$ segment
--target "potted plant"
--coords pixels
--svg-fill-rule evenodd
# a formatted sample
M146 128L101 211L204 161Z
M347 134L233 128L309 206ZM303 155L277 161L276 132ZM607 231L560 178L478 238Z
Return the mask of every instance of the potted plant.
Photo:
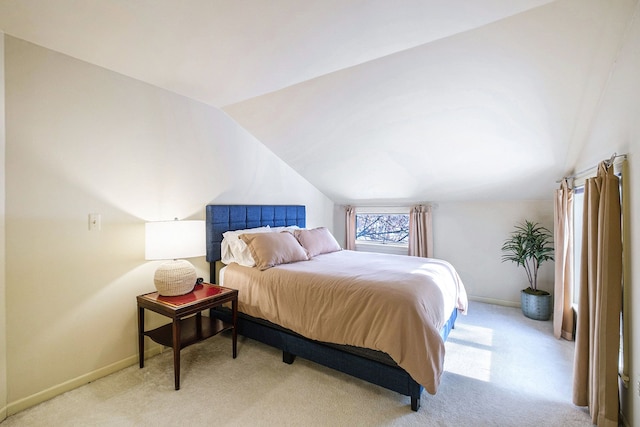
M553 259L553 249L551 232L539 224L527 220L522 224L516 225L514 230L502 246L503 255L502 262L509 261L513 262L525 269L529 283L529 287L521 291L521 302L523 314L527 317L537 320L548 320L551 316L551 296L547 291L537 289L537 281L538 269L543 262Z

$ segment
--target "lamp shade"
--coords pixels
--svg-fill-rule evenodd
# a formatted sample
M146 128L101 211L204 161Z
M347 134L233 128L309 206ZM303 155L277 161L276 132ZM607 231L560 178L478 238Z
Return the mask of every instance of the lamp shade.
M199 220L181 221L176 220L172 221L162 221L145 223L145 259L149 260L176 259L205 256L206 252L205 231L205 221Z
M180 221L173 221L148 222L145 227L145 259L150 260L169 260L158 267L154 276L154 283L159 294L165 296L174 296L188 293L193 290L196 280L196 271L192 264L187 261L177 258L187 258L204 256L206 252L205 233L205 221Z

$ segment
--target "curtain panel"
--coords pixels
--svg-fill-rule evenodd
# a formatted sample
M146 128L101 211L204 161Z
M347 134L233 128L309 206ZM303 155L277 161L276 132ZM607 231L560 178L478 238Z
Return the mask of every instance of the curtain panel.
M355 250L356 224L356 211L355 207L350 206L346 206L345 209L346 236L346 250Z
M409 235L408 254L411 256L416 256L429 258L433 256L433 242L431 206L417 205L411 208L409 219Z
M597 177L586 180L584 193L583 240L581 251L581 275L577 318L574 368L573 401L577 406L588 406L594 424L600 427L606 426L617 427L619 407L618 380L618 365L620 338L620 318L622 306L622 240L619 180L604 161L598 165Z
M563 179L560 188L555 192L554 210L555 272L553 328L555 337L573 340L574 317L572 305L573 263L573 191L569 186L567 179Z

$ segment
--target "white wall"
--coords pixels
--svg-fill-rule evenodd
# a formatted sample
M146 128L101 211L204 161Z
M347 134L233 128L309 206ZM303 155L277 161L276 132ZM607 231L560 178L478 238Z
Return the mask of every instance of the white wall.
M511 263L502 263L501 259L502 255L501 248L516 224L529 220L539 223L553 231L553 201L550 193L550 200L530 201L493 201L433 202L433 211L434 257L449 261L457 270L464 284L470 299L509 306L520 306L520 291L529 286L526 274L522 267L518 267ZM553 291L554 265L552 261L543 264L539 270L538 285L541 290ZM345 229L344 206L336 205L334 211L334 236L345 247Z
M144 221L183 218L203 219L206 203L298 203L307 205L309 226L331 224L334 204L218 109L8 36L5 37L6 95L6 295L7 333L7 397L9 414L112 371L137 362L137 336L135 295L154 290L152 279L156 263L144 261ZM102 231L88 231L88 213L101 213ZM208 266L203 258L193 260L201 275L208 278Z
M457 270L471 299L511 306L520 306L520 291L529 286L525 270L512 263L503 263L501 248L504 240L508 238L515 225L526 220L537 222L553 231L553 202L550 194L550 199L541 201L478 201L438 203L433 212L434 256L451 262ZM538 285L541 290L553 291L554 262L546 262L539 268Z
M640 305L640 275L637 269L640 264L640 199L639 195L640 179L640 81L638 77L640 68L640 6L636 6L635 14L605 91L601 99L600 108L591 127L591 131L579 158L576 170L586 169L609 157L613 152L628 154L629 172L624 184L629 188L630 209L629 228L625 234L630 239L624 243L624 250L630 253L631 280L624 291L630 294L630 310L624 313L629 325L630 343L630 389L623 389L622 398L622 408L627 424L631 426L640 425L640 392L638 388L640 376L640 315L637 309Z
M6 408L7 402L6 361L7 354L6 337L6 300L5 295L6 291L5 272L5 169L4 166L0 172L0 421L7 417L7 412ZM0 31L0 165L5 165L5 122L4 91L4 34Z

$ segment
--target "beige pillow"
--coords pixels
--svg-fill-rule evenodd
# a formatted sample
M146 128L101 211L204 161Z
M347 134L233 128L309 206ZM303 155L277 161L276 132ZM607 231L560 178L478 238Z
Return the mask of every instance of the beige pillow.
M309 256L309 257L342 250L340 246L334 237L326 227L320 227L313 229L304 229L294 230L294 234L300 243L306 250Z
M247 245L256 264L256 267L261 270L265 270L276 265L308 260L309 258L305 250L291 233L287 231L277 233L265 233L243 234L240 237Z

